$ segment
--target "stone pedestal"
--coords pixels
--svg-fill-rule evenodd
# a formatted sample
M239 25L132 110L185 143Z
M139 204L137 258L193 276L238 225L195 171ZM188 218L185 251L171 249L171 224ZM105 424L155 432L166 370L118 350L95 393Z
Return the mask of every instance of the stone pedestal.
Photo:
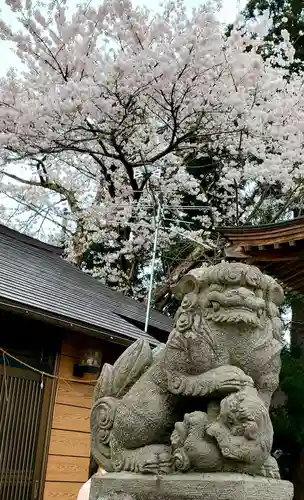
M103 476L97 474L92 479L91 483L90 500L216 500L293 500L293 487L291 483L285 481L260 477L253 477L243 474L222 473L204 474L197 473L173 474L162 476L145 475L123 472L119 473L110 473Z

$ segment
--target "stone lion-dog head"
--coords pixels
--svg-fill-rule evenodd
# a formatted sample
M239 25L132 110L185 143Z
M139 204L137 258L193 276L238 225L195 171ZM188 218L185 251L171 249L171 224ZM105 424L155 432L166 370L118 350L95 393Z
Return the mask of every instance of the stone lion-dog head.
M186 318L192 310L200 310L205 320L220 324L248 325L258 328L263 328L269 320L271 320L275 337L280 339L282 328L279 316L279 306L283 303L284 295L282 288L272 277L264 274L256 267L240 263L230 263L224 262L213 266L194 269L184 276L176 286L171 288L174 294L182 302L177 317L178 322L187 322Z

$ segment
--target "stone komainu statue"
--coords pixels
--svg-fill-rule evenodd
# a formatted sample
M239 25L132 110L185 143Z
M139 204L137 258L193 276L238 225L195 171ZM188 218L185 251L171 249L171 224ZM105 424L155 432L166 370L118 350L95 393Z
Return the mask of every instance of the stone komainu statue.
M280 369L281 325L278 308L284 298L283 291L277 282L254 267L238 263L222 263L211 267L196 269L185 276L173 291L182 302L175 316L173 329L166 344L151 350L147 342L140 339L126 350L113 366L105 364L95 389L91 420L92 452L96 461L109 471L125 470L144 473L169 473L176 470L245 472L279 478L277 464L270 455L273 432L268 410L273 392L277 388Z

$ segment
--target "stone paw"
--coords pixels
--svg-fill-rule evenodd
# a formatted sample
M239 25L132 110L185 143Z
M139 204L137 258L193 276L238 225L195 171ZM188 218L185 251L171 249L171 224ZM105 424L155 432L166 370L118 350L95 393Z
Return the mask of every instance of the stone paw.
M149 445L151 446L146 446L141 449L138 458L138 472L145 474L165 474L169 473L172 469L172 454L171 447L163 445Z
M112 464L115 471L118 472L123 470L145 474L159 474L157 473L166 474L172 470L172 465L173 461L172 456L172 451L170 446L155 444L157 445L149 445L139 448L131 450L129 449L122 449L112 457Z
M280 474L278 465L276 460L274 457L270 456L265 462L257 474L268 478L279 479L280 479Z

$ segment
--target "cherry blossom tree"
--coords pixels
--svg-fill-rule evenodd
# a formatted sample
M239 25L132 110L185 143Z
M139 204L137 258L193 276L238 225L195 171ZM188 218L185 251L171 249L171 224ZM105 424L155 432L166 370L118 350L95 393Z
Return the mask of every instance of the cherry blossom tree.
M241 18L227 37L216 16L218 6L213 1L188 13L182 0L167 2L156 12L134 6L127 0L106 0L96 8L90 3L81 3L71 13L64 1L40 2L36 5L30 0L5 0L19 27L15 30L2 18L0 22L0 38L12 43L22 65L22 71L10 70L0 83L0 169L2 194L18 202L17 210L23 209L19 222L24 220L24 211L28 212L33 227L51 220L65 234L69 257L80 266L93 248L98 248L92 264L101 280L136 296L142 289L142 276L151 256L157 208L160 203L163 223L160 228L158 246L159 252L184 238L210 249L211 228L224 221L244 221L255 216L252 204L259 205L255 189L261 183L270 187L280 183L287 198L301 186L303 162L304 105L301 74L288 79L286 65L293 59L294 51L285 32L275 54L264 62L259 50L270 21L263 15L249 29L257 34L253 39ZM197 208L190 222L184 205L188 199Z

